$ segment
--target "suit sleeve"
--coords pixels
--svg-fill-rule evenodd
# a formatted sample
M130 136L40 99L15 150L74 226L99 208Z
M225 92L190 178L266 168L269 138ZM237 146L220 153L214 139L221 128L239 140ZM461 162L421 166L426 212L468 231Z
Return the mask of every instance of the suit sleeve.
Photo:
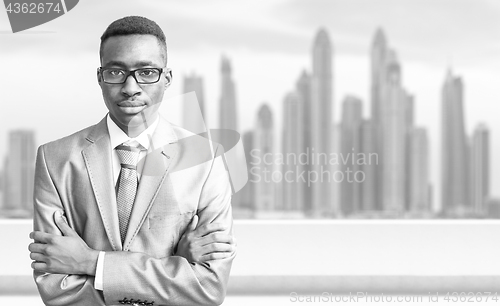
M94 278L90 276L78 275L53 274L34 271L33 276L42 300L47 306L66 305L104 305L103 294L93 288L93 284ZM47 164L45 159L44 146L40 146L37 153L34 186L34 230L53 234L62 235L53 219L54 212L58 210L65 211L56 188L51 178Z
M202 265L197 263L191 264L185 258L178 256L171 256L158 259L143 253L125 252L106 252L104 263L104 296L106 302L112 304L127 297L141 300L154 301L156 305L219 305L224 301L231 265L235 254L225 259L209 261ZM198 212L199 220L199 226L213 222L228 224L227 233L232 234L231 189L228 175L223 162L221 155L213 159L210 172L202 188Z

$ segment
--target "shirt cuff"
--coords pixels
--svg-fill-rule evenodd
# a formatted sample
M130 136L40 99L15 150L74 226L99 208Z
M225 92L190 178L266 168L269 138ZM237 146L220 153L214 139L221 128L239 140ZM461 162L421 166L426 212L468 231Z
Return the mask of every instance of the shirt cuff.
M97 263L95 278L94 283L94 289L99 290L103 291L103 282L104 258L105 252L101 251L100 251L98 256Z

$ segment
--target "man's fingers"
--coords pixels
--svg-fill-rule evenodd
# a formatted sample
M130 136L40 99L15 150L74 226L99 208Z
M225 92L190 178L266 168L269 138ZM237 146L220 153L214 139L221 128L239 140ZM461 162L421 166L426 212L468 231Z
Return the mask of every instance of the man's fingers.
M30 259L31 259L38 262L46 262L46 256L40 253L30 253Z
M211 260L215 260L227 258L231 256L233 254L230 252L215 252L217 253L212 253L201 256L200 261L201 262L205 262Z
M31 263L31 268L38 271L45 272L47 271L47 264L44 262L37 262L35 261Z
M223 233L224 232L213 232L203 237L199 240L199 244L203 246L208 244L215 243L222 243L231 244L233 243L233 239L231 235Z
M198 223L198 219L199 219L198 215L194 215L194 216L191 221L189 225L189 231L193 231L196 230L197 225Z
M202 237L214 232L218 232L227 230L227 226L225 224L219 223L209 223L211 224L207 224L197 229L198 236Z
M56 211L54 214L54 219L56 224L64 236L78 236L78 235L68 224L61 211Z
M223 252L227 252L232 253L235 249L235 247L229 244L225 243L211 243L201 247L201 251L200 254L206 255L212 253Z
M30 243L28 247L28 250L33 253L44 253L45 251L46 246L45 244L37 243Z
M46 233L38 231L35 231L30 233L29 237L37 242L44 243L49 243L51 238L53 235Z

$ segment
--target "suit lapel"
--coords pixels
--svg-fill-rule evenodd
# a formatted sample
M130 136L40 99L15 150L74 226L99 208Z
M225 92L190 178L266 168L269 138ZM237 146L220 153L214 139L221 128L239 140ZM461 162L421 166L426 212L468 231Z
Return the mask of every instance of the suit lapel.
M178 146L177 139L170 125L165 120L160 117L158 126L153 135L151 145L145 158L138 162L144 164L132 212L130 218L126 237L123 246L123 250L127 251L142 225L153 203L160 188L172 165L177 160Z
M113 185L111 153L111 147L107 128L106 117L98 123L86 139L92 144L82 151L89 177L94 193L95 197L107 235L112 247L116 251L122 249L119 229L115 190Z

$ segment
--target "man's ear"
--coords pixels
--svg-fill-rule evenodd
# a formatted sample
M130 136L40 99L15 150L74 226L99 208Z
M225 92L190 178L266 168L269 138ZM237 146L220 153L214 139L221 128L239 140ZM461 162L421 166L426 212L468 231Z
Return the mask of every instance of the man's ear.
M102 82L102 76L100 72L100 70L98 67L97 72L97 81L100 86Z
M165 89L167 89L170 85L172 81L173 76L172 71L170 68L166 68L166 70L164 72L165 77L167 80L165 84Z
M99 68L97 68L97 84L98 82L100 86L102 81L101 75L101 71L100 73Z

